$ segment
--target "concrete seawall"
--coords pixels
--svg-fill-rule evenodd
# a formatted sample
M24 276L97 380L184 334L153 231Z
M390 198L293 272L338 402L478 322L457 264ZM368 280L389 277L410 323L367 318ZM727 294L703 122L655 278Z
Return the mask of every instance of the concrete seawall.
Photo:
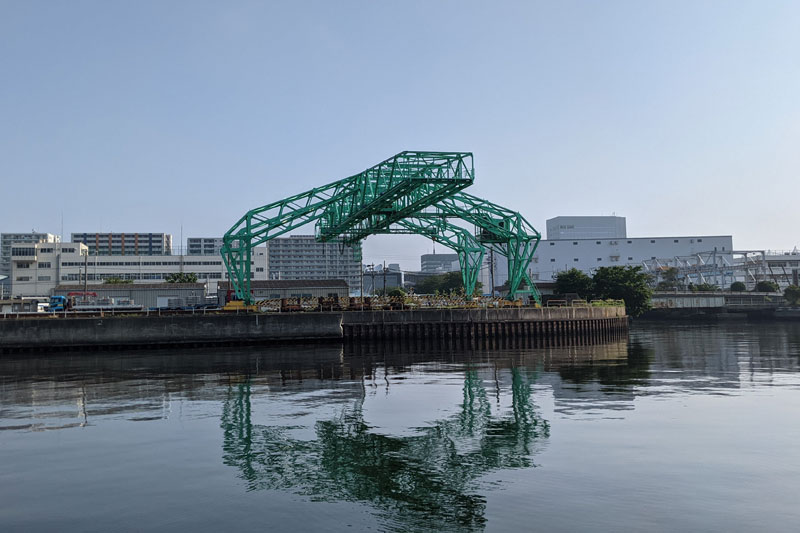
M474 341L515 338L522 341L521 346L539 344L579 344L612 340L628 332L624 308L598 307L591 308L432 309L428 310L291 313L210 314L204 315L154 316L6 318L0 321L0 352L58 350L94 347L142 347L180 345L255 344L274 342L327 341L351 343L382 339L416 340L435 339L442 341L455 338Z
M342 313L297 313L293 314L268 314L157 316L140 316L93 318L66 318L12 319L0 320L0 348L7 351L15 348L50 349L96 346L151 346L190 344L245 343L268 341L335 340L342 339Z
M520 346L575 344L613 340L627 333L628 320L623 307L589 307L585 308L542 308L422 310L371 312L351 312L343 315L343 332L346 342L354 342L387 339L404 340L408 339L468 342L492 345L492 341L500 339L515 340L512 344Z

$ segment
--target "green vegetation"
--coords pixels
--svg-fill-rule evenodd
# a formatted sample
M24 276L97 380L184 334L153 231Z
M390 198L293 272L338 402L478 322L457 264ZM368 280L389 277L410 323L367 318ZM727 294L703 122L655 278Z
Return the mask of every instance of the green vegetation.
M634 318L650 308L650 301L652 290L649 285L650 277L637 266L615 266L613 267L601 267L597 269L592 279L594 284L594 298L605 299L621 299L625 301L627 313Z
M390 297L402 297L406 295L406 292L402 289L398 287L387 287L386 291L383 288L377 289L374 292L375 296L384 296L386 292L386 294Z
M572 268L570 270L558 273L556 277L556 285L555 290L557 294L562 294L576 293L580 297L588 300L593 298L595 290L592 278L578 269Z
M440 294L463 293L464 289L461 272L456 271L432 276L425 278L416 285L415 290L416 294ZM481 295L482 284L477 281L473 295Z
M199 280L195 273L173 273L168 276L165 280L166 283L195 283Z
M733 292L745 292L746 290L746 284L740 281L735 281L737 282L732 283L729 289Z
M131 280L127 280L117 277L111 277L106 279L105 279L103 283L106 284L131 284L134 282Z
M702 283L698 284L690 284L688 289L692 292L713 292L719 290L717 286L709 283Z
M679 285L678 279L678 275L679 271L676 267L670 267L662 272L662 276L663 280L657 284L656 290L663 291L673 291L678 289Z
M631 317L639 316L650 307L650 300L652 293L650 286L650 276L641 271L641 267L625 266L616 266L612 267L599 267L591 278L580 270L574 269L559 273L556 278L556 293L561 294L575 293L586 300L597 299L624 300L627 312Z
M779 288L778 284L773 281L759 281L755 287L754 292L778 292Z
M796 306L800 305L800 286L794 285L789 285L784 291L784 297L787 303L792 306Z

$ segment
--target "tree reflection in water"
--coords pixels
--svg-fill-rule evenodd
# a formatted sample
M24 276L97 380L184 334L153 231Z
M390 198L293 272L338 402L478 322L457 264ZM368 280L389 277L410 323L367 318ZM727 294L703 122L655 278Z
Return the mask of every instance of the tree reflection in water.
M223 407L224 463L238 468L249 490L271 489L298 492L320 501L351 501L371 504L388 523L388 527L449 529L482 528L485 523L485 498L478 493L480 477L499 469L532 467L536 444L549 436L549 424L536 411L531 396L531 377L521 368L512 368L512 409L504 416L493 415L486 391L475 369L466 370L463 388L463 401L459 413L420 429L413 436L389 436L372 431L363 418L364 396L345 408L334 419L318 421L315 426L315 440L301 440L288 436L293 428L251 424L250 382L231 386Z

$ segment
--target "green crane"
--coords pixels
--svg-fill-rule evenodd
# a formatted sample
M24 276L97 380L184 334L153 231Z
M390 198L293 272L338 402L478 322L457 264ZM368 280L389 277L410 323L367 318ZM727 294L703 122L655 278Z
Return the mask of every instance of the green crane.
M468 152L438 152L404 151L356 175L248 211L225 235L221 254L237 297L249 304L253 301L250 288L252 248L311 222L316 222L315 236L321 241L339 240L344 244L352 245L360 262L361 241L369 235L408 233L419 234L440 242L458 253L464 287L468 295L473 293L486 248L490 248L509 258L509 298L521 293L520 286L524 279L528 290L538 302L540 296L525 272L541 236L520 214L463 192L474 180L473 155ZM459 220L476 226L475 234L453 222Z

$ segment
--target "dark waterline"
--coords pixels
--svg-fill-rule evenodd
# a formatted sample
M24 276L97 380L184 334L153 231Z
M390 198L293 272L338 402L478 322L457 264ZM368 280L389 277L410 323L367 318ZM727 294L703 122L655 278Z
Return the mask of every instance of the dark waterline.
M0 358L0 531L368 530L717 531L795 531L800 514L796 499L800 484L800 326L787 323L698 326L636 325L627 341L590 347L455 352L444 349L409 350L392 345L372 345L353 351L326 346L43 355Z

